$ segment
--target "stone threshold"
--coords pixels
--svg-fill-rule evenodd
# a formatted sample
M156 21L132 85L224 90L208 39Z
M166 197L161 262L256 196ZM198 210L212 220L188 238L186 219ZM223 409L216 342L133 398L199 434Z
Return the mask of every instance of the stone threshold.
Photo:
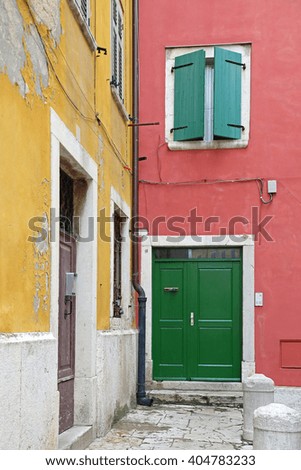
M73 427L65 431L59 435L58 442L58 450L83 450L87 448L95 438L93 431L93 426L73 426Z
M201 391L190 391L176 390L178 391L170 390L152 390L147 393L149 397L153 399L154 403L159 404L176 404L187 405L210 406L242 407L243 403L243 396L242 392L223 392Z
M154 400L154 403L161 404L178 404L187 405L214 406L242 407L243 403L242 383L210 382L195 382L189 381L185 382L171 381L166 381L164 382L154 382L148 383L147 392L148 396Z
M220 392L224 391L237 392L242 391L242 382L212 382L190 381L161 381L163 382L155 381L147 382L147 390L171 390L194 391L209 391Z

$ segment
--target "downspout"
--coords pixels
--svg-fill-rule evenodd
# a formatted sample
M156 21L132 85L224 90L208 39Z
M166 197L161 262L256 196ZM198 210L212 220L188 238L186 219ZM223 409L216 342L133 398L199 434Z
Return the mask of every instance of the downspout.
M139 273L138 250L139 248L137 231L135 226L137 222L139 213L138 207L138 196L139 174L138 160L139 140L139 127L134 125L132 134L133 144L133 176L132 199L132 265L132 283L135 290L138 294L138 320L139 324L138 345L138 373L137 396L137 404L145 406L152 406L153 399L146 397L145 384L145 341L146 319L146 304L147 300L144 290L139 282ZM138 117L139 109L139 60L138 37L139 32L138 17L138 6L139 0L133 0L133 8L132 12L133 16L133 82L133 115L135 122L139 121Z

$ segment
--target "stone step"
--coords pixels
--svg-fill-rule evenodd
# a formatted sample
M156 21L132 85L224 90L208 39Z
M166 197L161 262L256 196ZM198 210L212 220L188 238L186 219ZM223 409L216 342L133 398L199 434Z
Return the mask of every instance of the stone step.
M243 401L243 393L240 391L229 391L193 390L162 390L148 390L147 395L153 399L155 404L175 404L188 405L213 406L242 407Z
M74 426L59 435L59 439L58 446L59 450L82 450L86 449L95 438L92 426Z
M228 391L233 392L242 391L242 382L213 382L191 381L150 381L146 383L146 388L149 390L174 390L199 391L206 391L221 392Z

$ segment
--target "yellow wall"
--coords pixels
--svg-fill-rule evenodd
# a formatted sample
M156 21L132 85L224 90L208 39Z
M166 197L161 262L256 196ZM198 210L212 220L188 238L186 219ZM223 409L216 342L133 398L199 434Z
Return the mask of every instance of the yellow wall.
M23 97L19 85L15 84L6 70L0 71L0 154L1 161L0 186L1 195L0 202L1 219L0 230L0 332L48 331L50 323L50 277L51 271L50 258L51 244L47 239L43 244L28 242L28 237L34 235L29 226L29 220L46 215L49 220L51 202L50 147L50 106L75 136L77 125L80 129L81 144L99 165L99 210L104 208L109 216L111 187L112 185L130 207L131 201L131 173L123 166L131 166L131 132L127 126L127 122L114 101L111 90L110 17L110 0L99 1L91 0L91 29L97 44L108 49L108 54L96 58L97 53L91 50L67 1L62 0L60 8L62 34L57 45L48 27L29 8L26 0L15 0L23 20L24 32L30 33L29 27L38 29L45 50L41 49L48 63L48 82L45 87L36 73L34 57L24 41L18 46L24 48L26 59L21 71L22 76L27 85L27 93ZM101 241L99 237L98 258L99 270L98 279L97 324L100 329L109 327L110 300L110 244ZM131 114L131 0L124 0L125 40L125 109ZM37 93L36 79L41 85L42 93ZM94 117L97 112L102 124Z
M39 100L34 100L33 109L20 95L16 86L12 86L6 76L1 74L0 79L1 98L0 127L1 162L0 183L1 193L0 204L1 208L0 241L0 257L1 261L0 276L0 331L5 332L32 331L43 331L49 329L49 278L50 274L49 257L49 249L41 254L36 244L26 241L30 233L28 227L29 220L35 216L41 216L45 213L49 215L50 193L49 128L49 109ZM35 307L39 301L40 298L40 308Z
M97 58L96 67L97 86L96 105L102 123L101 128L103 138L104 178L104 183L99 192L99 209L105 208L108 216L111 184L125 200L130 207L131 201L131 173L123 167L126 166L131 167L131 132L128 127L112 96L110 82L112 74L111 69L110 38L111 33L110 16L110 1L105 1L102 6L103 14L98 16L97 31L97 43L108 50L108 56L102 54ZM110 293L109 284L110 260L110 243L100 241L99 258L98 309L98 329L104 329L109 327ZM132 1L127 0L122 2L124 10L125 32L125 79L124 102L125 108L130 115L132 104L131 99L131 72L132 68L131 55L131 9ZM100 173L100 183L102 183L102 178ZM114 146L118 148L116 153ZM107 228L106 233L110 234Z

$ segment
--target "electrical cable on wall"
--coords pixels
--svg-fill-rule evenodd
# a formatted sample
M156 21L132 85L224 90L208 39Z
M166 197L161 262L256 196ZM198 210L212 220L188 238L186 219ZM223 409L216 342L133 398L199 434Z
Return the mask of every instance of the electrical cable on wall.
M82 112L66 90L59 77L50 58L37 24L35 19L34 14L28 2L28 0L24 0L27 6L37 32L40 38L43 49L41 52L44 52L48 63L52 70L58 83L64 94L70 103L73 107L85 121L87 121L102 127L103 130L113 152L111 152L119 161L122 165L124 169L131 173L131 169L121 155L109 133L104 124L101 120L98 113L94 110L85 96L84 93L76 79L69 64L68 63L66 58L62 52L60 46L58 48L79 89L84 97L94 116L93 118L87 116ZM99 134L93 129L89 126L92 132L99 138ZM36 42L37 45L41 51L40 44Z
M257 182L259 193L260 200L264 204L270 204L273 199L273 194L269 194L270 198L268 201L263 198L264 178L255 177L257 178L238 178L226 180L219 179L213 180L204 179L202 180L180 181L176 182L152 181L142 179L138 181L143 184L163 186L180 186L201 185L201 184L205 185L237 183Z
M47 61L51 68L61 88L68 100L71 104L73 106L83 119L84 119L91 122L95 122L96 121L96 117L94 115L94 118L86 116L85 115L78 107L66 90L59 77L50 58L46 47L42 37L39 30L34 14L31 7L28 2L28 0L24 0L27 6L37 32L40 38L43 49L43 51L46 57ZM38 47L40 45L36 43ZM94 114L94 109L93 112Z
M262 179L258 179L258 183L260 196L261 202L264 204L270 204L272 202L273 198L273 194L269 193L270 199L266 201L263 197L263 190L264 184Z

